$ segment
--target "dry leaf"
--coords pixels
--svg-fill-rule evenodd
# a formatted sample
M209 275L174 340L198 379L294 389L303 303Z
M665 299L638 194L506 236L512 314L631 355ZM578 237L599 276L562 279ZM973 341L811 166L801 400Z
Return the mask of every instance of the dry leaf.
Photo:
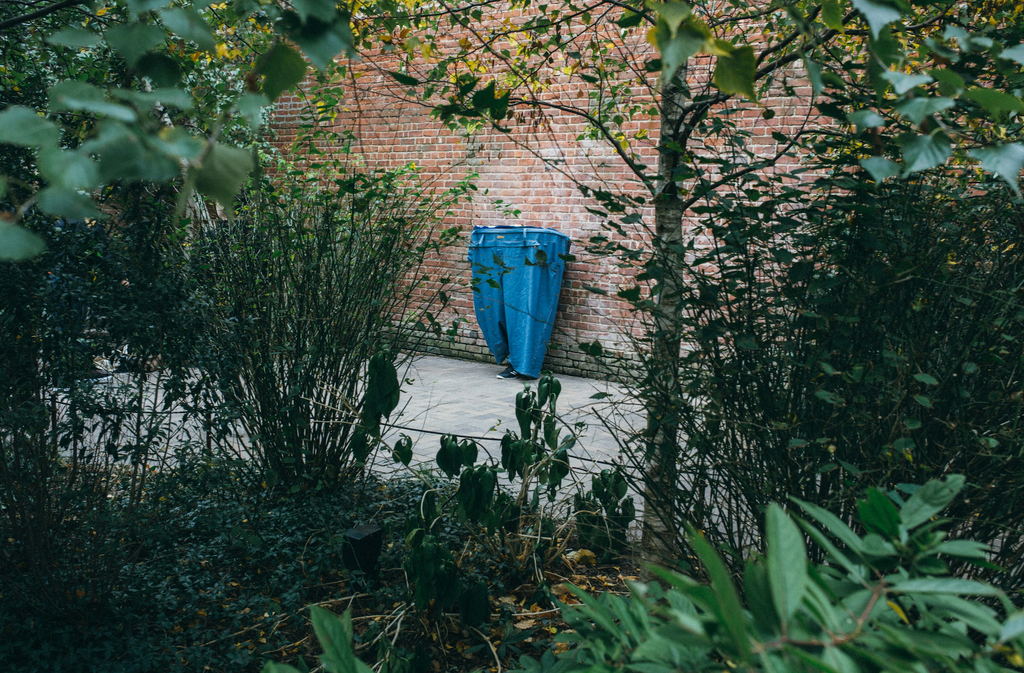
M526 630L534 627L536 620L528 619L518 622L514 623L515 628L522 630Z

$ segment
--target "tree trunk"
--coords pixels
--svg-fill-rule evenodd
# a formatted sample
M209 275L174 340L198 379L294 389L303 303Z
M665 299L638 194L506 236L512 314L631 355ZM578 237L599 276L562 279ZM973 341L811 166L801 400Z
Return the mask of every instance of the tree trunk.
M651 347L646 370L646 449L644 461L644 505L641 556L645 564L666 565L676 555L679 534L676 511L678 469L677 464L680 453L678 409L682 400L679 367L681 341L678 329L680 266L677 246L682 243L684 211L674 174L682 159L682 148L679 143L687 91L674 80L662 87L658 168L658 190L654 201L655 217L652 269L659 277L652 324ZM676 76L685 83L686 69L681 67Z

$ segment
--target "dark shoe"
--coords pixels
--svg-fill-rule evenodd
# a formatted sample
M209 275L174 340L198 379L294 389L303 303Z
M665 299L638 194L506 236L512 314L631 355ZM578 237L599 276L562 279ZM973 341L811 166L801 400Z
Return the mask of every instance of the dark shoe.
M518 372L516 372L511 364L509 364L504 371L497 375L496 379L506 380L510 380L517 379L519 376Z

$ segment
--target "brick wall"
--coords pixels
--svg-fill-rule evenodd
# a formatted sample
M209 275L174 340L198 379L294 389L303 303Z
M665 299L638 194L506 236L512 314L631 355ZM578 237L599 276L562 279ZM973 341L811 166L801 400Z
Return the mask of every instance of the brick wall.
M598 341L606 351L627 356L632 350L630 339L641 331L627 304L614 296L620 287L630 284L629 276L608 259L588 254L584 247L591 237L603 233L601 218L586 210L597 203L581 194L576 182L592 187L644 194L642 186L606 140L586 139L587 126L583 118L557 109L515 108L513 117L505 121L506 134L484 125L473 134L450 130L430 116L431 106L407 99L404 89L382 72L397 66L368 57L354 66L361 76L347 80L345 95L335 110L334 127L353 130L357 137L351 152L368 168L397 168L414 162L423 180L440 191L475 173L478 192L472 203L462 204L448 220L465 234L463 240L446 254L428 260L427 272L435 276L454 276L461 279L450 308L441 315L445 326L457 321L454 338L429 341L428 350L463 358L493 361L475 323L467 252L469 233L477 225L516 224L554 228L571 236L576 260L568 263L545 367L562 374L609 376L608 367L585 356L577 344ZM811 118L810 89L799 70L790 70L771 88L759 107L740 100L729 103L732 117L753 134L749 141L759 156L768 156L779 148L771 133L794 134ZM295 138L296 127L313 96L301 91L278 102L273 123L284 148ZM584 82L553 70L546 100L575 106L585 101L590 87ZM628 137L645 128L649 136L642 141L632 140L630 148L654 171L656 165L657 121L641 116L625 125ZM687 72L692 91L708 90L710 61L695 58ZM639 225L623 239L629 246L644 246L649 238ZM687 234L708 245L703 232L691 224ZM797 161L789 158L775 170L786 171ZM716 151L713 141L697 149L708 154ZM762 117L764 108L776 112L769 121ZM653 220L650 209L642 213L648 226ZM517 218L509 214L512 209L520 211Z

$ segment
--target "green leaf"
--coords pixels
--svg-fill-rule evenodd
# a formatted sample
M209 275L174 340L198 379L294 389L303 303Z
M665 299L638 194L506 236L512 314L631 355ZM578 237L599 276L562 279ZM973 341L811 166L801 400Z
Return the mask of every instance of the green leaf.
M63 217L72 219L101 218L102 216L96 209L92 200L76 191L57 186L48 186L36 194L36 203L42 212L58 217Z
M965 89L966 84L962 77L955 72L946 68L929 69L925 71L939 83L939 92L944 96L955 96L961 93Z
M853 7L857 10L864 16L868 23L874 38L877 39L881 30L887 25L900 19L902 15L898 9L883 0L852 0Z
M136 15L151 11L160 9L170 4L172 0L126 0L130 11Z
M180 81L182 74L181 68L175 60L164 54L152 53L147 53L140 58L137 64L137 69L158 87L170 88L176 86Z
M914 395L913 398L916 401L922 406L929 409L933 408L932 400L928 397L923 395Z
M215 143L202 161L195 183L200 192L209 196L225 207L230 206L254 166L253 159L250 152L237 148Z
M899 537L900 513L890 499L878 489L869 488L865 499L857 502L858 517L866 529L887 538L893 539Z
M644 18L642 14L629 9L626 9L616 23L621 28L630 28L638 26L643 22Z
M843 30L843 25L842 21L844 13L840 0L825 0L822 5L822 9L821 16L822 20L827 27L834 30Z
M462 469L462 454L456 439L449 435L443 435L440 441L440 448L436 456L436 461L439 468L449 477L458 476Z
M997 121L1002 119L1012 112L1024 112L1024 102L1018 97L1006 92L987 88L972 88L963 93L962 97L970 100L981 106L993 116Z
M268 97L261 93L246 92L235 101L235 107L239 114L246 118L248 125L254 130L258 130L261 125L263 108L269 105L270 101Z
M885 119L875 111L868 109L862 109L847 115L848 122L862 130L869 128L881 127L885 125Z
M399 83L408 86L415 86L419 84L419 80L414 77L395 71L387 71L387 73Z
M671 81L677 70L681 67L692 57L704 49L707 44L708 37L703 32L690 26L691 21L679 31L672 31L663 17L659 19L655 32L656 43L661 54L661 79L662 83Z
M999 638L1000 642L1004 642L1019 639L1024 635L1024 612L1016 612L1008 617L1002 627Z
M113 26L106 31L105 38L108 44L121 54L130 67L136 67L141 58L149 51L162 44L166 38L166 31L157 25L135 23L137 24Z
M900 115L914 126L920 126L926 118L943 111L953 106L955 102L949 98L915 97L906 100L895 106Z
M49 92L51 107L55 110L66 110L91 112L124 122L134 122L137 114L129 107L108 101L105 92L101 89L86 83L72 80L67 80L50 87Z
M81 28L66 28L46 38L46 42L54 45L77 49L92 46L97 44L101 41L101 37L94 32Z
M331 23L335 18L337 11L335 0L293 0L292 5L303 23L307 22L310 17L315 18L327 24Z
M1018 181L1019 175L1024 166L1024 146L1015 143L998 145L973 150L968 154L979 161L983 169L998 176L1008 183L1018 197L1022 195Z
M926 522L946 508L963 487L965 480L963 475L954 474L949 476L944 480L931 480L916 490L903 506L900 513L904 526L908 529L912 529Z
M859 160L859 164L868 172L876 183L880 183L887 178L893 177L898 175L900 171L900 165L884 157L877 156Z
M158 13L165 26L172 32L180 37L193 42L203 50L209 52L215 52L217 41L212 30L204 18L193 8L172 8L161 10Z
M46 248L45 242L41 237L25 228L15 224L0 220L0 261L21 261L34 258L43 253Z
M768 509L766 519L767 557L768 574L772 598L781 623L787 623L794 615L802 602L808 582L806 548L803 535L797 526L778 504L772 503Z
M160 105L164 107L173 107L185 111L191 110L195 101L188 93L176 88L156 89L152 91L134 91L122 89L114 89L110 91L111 95L134 103L140 107L151 108Z
M392 358L387 352L380 352L373 355L369 360L367 384L361 416L362 424L373 437L380 437L380 417L390 417L390 413L397 407L400 399L400 389L395 366Z
M734 48L728 55L719 55L714 72L714 84L722 93L743 95L751 101L756 102L757 96L754 88L756 69L756 57L752 47L746 45Z
M98 156L101 181L118 180L164 182L180 175L181 167L178 161L164 155L160 150L160 138L170 131L162 131L156 136L139 135L127 126L119 122L109 120L99 123L99 131L95 137L82 144L81 151Z
M927 385L932 385L934 386L939 384L939 381L934 377L926 373L919 373L915 374L913 378L918 381Z
M404 434L395 442L392 451L393 459L397 462L401 462L404 466L409 466L413 456L413 447L411 438Z
M371 669L356 657L351 647L352 636L351 607L340 617L319 606L313 605L309 609L314 631L323 650L320 659L326 673L370 673Z
M328 24L312 18L300 27L289 32L289 36L297 43L315 67L322 70L331 64L336 56L343 52L351 54L355 53L354 40L347 16Z
M53 147L48 147L40 150L37 163L40 172L50 184L73 190L87 190L96 187L99 182L99 171L96 163L86 152L63 150Z
M989 547L983 543L970 540L949 540L941 543L934 548L935 552L958 558L971 559L987 559Z
M948 138L941 131L937 131L931 135L921 135L910 133L901 135L897 141L901 148L905 164L903 172L903 178L913 173L929 169L944 164L951 154Z
M722 624L728 633L735 652L742 664L750 660L751 653L748 618L743 610L729 572L721 558L708 541L692 529L688 535L688 541L704 565L711 582L711 588L714 592L715 604L702 606L719 612ZM664 576L663 572L658 574Z
M979 581L955 578L917 578L895 583L891 588L892 592L907 594L940 594L961 595L996 596L1001 593L997 588Z
M7 143L25 147L32 147L56 145L60 138L60 133L57 125L41 116L31 109L23 106L11 106L0 113L0 143Z
M928 84L933 81L931 77L925 74L910 74L897 70L888 70L883 73L882 77L893 85L893 89L898 95L902 96L916 87Z
M834 514L825 509L813 504L793 498L796 503L810 516L823 526L850 549L858 554L862 548L862 541L851 528Z
M1016 61L1016 62L1024 66L1024 44L1019 44L1013 47L1004 49L999 55L999 58Z
M282 43L278 43L268 55L262 70L263 80L261 89L270 101L275 101L284 91L290 91L305 78L307 67L306 63L300 54L290 47Z

